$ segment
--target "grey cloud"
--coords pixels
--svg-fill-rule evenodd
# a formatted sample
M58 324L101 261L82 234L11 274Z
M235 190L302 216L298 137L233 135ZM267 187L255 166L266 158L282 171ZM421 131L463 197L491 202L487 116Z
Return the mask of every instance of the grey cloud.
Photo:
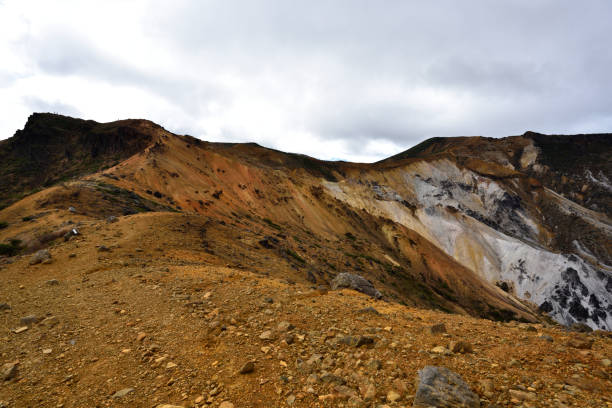
M530 130L559 133L571 131L608 131L612 118L612 51L610 47L612 4L606 0L579 2L568 0L472 0L392 1L352 0L294 2L277 0L263 0L258 2L177 0L172 2L151 1L141 18L144 36L177 58L176 71L161 73L115 57L111 51L96 49L75 33L56 28L29 42L28 53L41 71L60 76L74 75L117 85L127 85L152 92L186 115L188 121L178 128L181 132L207 138L205 122L240 101L244 88L267 103L276 103L283 120L302 134L310 133L326 140L343 141L356 156L370 140L386 140L406 149L427 137L462 135L506 136ZM239 123L220 123L221 139L249 140L278 147L270 137L265 139L254 129L246 129ZM233 88L217 81L220 76L239 80L242 87ZM422 91L435 96L430 101L418 99ZM154 67L156 57L152 54L150 61ZM217 107L217 111L208 109L211 103Z
M47 101L39 98L35 96L29 96L23 97L23 102L31 111L36 112L42 112L59 113L72 116L77 117L81 116L81 111L77 108L71 105L61 102L57 100L53 101Z
M171 76L157 74L153 71L145 71L136 67L133 61L120 60L110 55L79 38L76 33L61 31L47 32L44 38L30 39L29 50L30 56L43 72L63 76L74 75L103 81L113 85L127 85L146 90L163 97L181 106L183 110L193 115L201 114L200 108L209 100L224 100L228 97L221 88L213 84L202 81L195 82L182 78L180 71ZM152 56L150 63L155 65L155 56Z

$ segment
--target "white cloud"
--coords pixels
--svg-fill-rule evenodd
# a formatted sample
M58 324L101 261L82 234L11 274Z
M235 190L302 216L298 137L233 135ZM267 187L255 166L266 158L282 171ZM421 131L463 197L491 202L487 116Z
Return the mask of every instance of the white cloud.
M474 135L503 136L530 130L560 133L609 131L612 120L612 82L607 79L612 68L612 52L607 43L612 34L608 16L612 13L612 4L603 0L580 3L569 1L450 1L327 1L293 2L266 0L256 2L179 0L175 1L108 1L104 2L8 0L0 2L0 138L10 137L32 111L47 109L100 121L139 117L150 119L173 131L190 134L212 141L252 141L270 147L319 157L371 162L398 152L432 136Z

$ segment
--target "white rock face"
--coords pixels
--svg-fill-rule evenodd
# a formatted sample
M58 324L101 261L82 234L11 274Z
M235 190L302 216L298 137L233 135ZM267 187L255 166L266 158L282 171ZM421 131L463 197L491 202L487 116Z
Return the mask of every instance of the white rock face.
M530 144L525 147L522 152L520 159L520 163L521 169L526 169L531 166L535 163L539 152L531 140Z
M503 281L511 283L517 296L535 303L560 323L567 324L582 322L594 328L612 330L612 271L594 263L578 250L573 254L553 253L542 240L541 228L535 216L530 214L517 195L508 188L494 180L479 175L469 170L459 168L448 159L430 162L418 162L398 170L385 186L373 181L366 184L349 181L337 183L327 182L326 186L330 194L351 205L388 218L418 232L460 263L492 283ZM592 212L556 194L552 199L556 200L563 211L571 211L607 233L611 231L608 225L595 217ZM525 161L531 161L530 152Z

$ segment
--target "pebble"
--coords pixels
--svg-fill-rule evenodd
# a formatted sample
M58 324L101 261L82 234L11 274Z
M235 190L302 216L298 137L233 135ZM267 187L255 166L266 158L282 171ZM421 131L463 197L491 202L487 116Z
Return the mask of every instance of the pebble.
M386 398L388 402L395 402L401 399L401 395L397 392L393 390L390 390L387 394Z
M442 346L437 346L431 349L432 354L433 353L438 354L450 354L450 352L446 347Z
M511 389L509 392L510 396L520 401L532 401L536 400L536 394L532 392L528 392L519 390L515 390Z
M472 353L473 351L473 347L471 343L463 341L451 341L449 345L449 350L453 352L454 353Z
M46 284L50 286L54 286L59 285L59 281L56 279L53 279L46 281Z
M242 366L239 371L240 374L247 374L253 372L255 368L255 365L253 361L249 361Z
M117 391L114 395L113 393L113 398L119 398L123 397L128 394L133 392L134 390L134 388L124 388L124 389Z
M549 342L554 342L554 339L549 335L544 334L538 337L541 338L539 339L545 340Z
M272 331L271 330L267 330L263 332L262 332L259 337L262 340L272 340L274 339L274 335Z
M290 331L296 327L292 325L292 324L286 321L282 321L284 322L280 322L277 328L278 331L283 332Z
M58 324L59 323L59 319L55 316L51 316L42 320L40 323L41 326L50 327L52 327Z
M234 404L228 401L223 401L219 406L219 408L234 408Z
M447 331L444 323L442 323L433 325L429 328L429 332L432 334L437 334L446 333Z

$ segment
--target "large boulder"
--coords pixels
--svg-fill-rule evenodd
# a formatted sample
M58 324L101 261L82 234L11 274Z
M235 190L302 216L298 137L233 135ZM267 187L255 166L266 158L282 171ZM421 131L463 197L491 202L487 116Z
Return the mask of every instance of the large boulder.
M459 375L444 367L427 366L418 372L419 378L419 382L413 406L415 408L427 408L431 407L444 408L480 408L480 402L479 398L462 379Z
M359 275L348 273L339 273L334 279L331 283L332 290L335 290L343 288L347 288L352 289L370 296L374 298L378 299L382 298L382 294L375 288L371 282Z

